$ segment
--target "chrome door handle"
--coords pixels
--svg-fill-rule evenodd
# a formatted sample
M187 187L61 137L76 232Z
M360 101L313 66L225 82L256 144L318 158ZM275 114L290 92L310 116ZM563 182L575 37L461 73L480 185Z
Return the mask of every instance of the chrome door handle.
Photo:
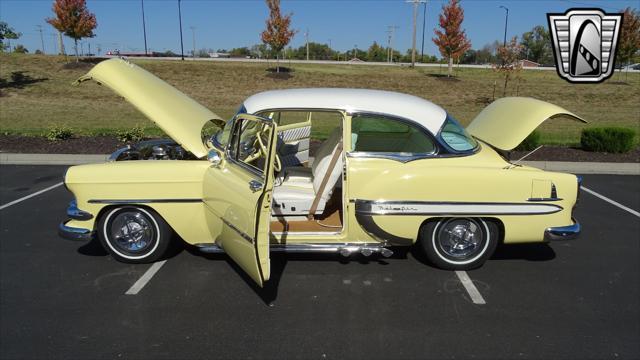
M262 189L263 184L258 181L254 180L251 180L249 183L249 188L254 192L256 192Z

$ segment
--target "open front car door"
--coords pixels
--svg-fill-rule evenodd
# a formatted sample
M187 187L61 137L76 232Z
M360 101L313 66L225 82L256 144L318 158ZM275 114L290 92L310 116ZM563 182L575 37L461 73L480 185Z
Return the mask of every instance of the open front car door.
M212 213L211 219L216 219L217 224L209 224L210 227L221 227L215 242L261 287L269 279L270 273L269 244L269 231L274 175L277 129L275 123L270 119L241 113L233 120L229 143L222 157L222 161L216 161L206 172L203 184L204 202L208 211Z

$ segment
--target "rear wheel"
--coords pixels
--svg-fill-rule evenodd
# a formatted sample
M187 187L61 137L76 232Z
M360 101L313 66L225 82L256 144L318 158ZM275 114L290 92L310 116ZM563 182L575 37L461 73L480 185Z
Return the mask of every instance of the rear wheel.
M111 209L104 213L98 224L98 237L105 248L116 260L127 263L148 263L156 261L164 255L170 243L172 232L167 223L154 210L133 206L124 206Z
M443 218L424 225L421 229L421 239L420 243L429 261L439 268L450 270L470 270L481 266L494 253L498 240L499 230L495 223L479 218Z

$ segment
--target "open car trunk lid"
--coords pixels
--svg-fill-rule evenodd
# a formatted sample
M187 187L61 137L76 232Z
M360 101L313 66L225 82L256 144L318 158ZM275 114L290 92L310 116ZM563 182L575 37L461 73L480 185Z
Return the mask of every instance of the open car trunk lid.
M122 59L116 58L100 62L85 75L79 78L74 84L89 80L94 80L100 84L104 85L123 97L157 125L174 140L187 150L199 158L205 157L208 150L202 141L201 134L202 128L208 121L217 120L223 121L220 117L175 88L139 66Z
M496 100L481 111L466 129L473 136L501 150L508 151L516 147L532 132L547 119L564 116L586 123L584 119L560 107L537 99L522 97L508 97Z

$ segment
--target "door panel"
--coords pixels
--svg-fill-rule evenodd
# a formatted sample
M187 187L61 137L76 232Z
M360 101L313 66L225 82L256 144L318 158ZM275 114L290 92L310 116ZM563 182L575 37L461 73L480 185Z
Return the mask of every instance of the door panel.
M205 174L204 185L204 201L210 217L221 221L221 231L217 234L213 234L216 243L261 287L269 278L270 272L268 235L273 183L273 164L277 132L276 125L268 119L242 114L235 119L230 142L222 165L210 167ZM263 149L257 139L258 135L264 145Z
M278 134L278 151L283 167L300 166L309 160L309 152L311 127L310 122L304 122L297 124L287 125L286 128L280 128Z

